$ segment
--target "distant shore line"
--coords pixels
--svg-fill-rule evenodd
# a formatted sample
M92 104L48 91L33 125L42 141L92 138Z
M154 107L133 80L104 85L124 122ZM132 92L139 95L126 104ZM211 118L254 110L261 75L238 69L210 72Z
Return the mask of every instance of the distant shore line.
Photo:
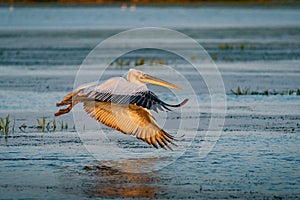
M0 0L0 6L10 5L23 6L21 5L28 6L94 6L98 5L105 6L129 6L133 5L140 6L188 6L186 7L193 6L293 6L297 5L300 6L300 1L290 0L283 1L261 0L238 0L232 1L234 0L227 1L223 0L207 1L203 0L193 1L189 0L185 1L174 0L170 0L162 1L164 0L150 1L146 0L138 1L118 1L88 0L84 1L80 0L44 0L40 1L32 0L9 0L11 1L4 0Z

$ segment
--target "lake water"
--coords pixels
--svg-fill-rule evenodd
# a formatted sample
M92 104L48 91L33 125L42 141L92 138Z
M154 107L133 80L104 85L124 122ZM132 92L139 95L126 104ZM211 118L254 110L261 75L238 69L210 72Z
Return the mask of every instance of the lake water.
M0 12L0 117L10 116L10 132L6 138L3 132L0 138L0 198L58 198L62 199L105 198L129 198L133 197L148 198L262 198L271 199L282 198L295 199L300 198L300 96L295 93L290 95L250 95L238 96L231 94L231 90L250 88L251 91L276 91L286 93L290 90L295 91L300 88L300 13L298 7L195 7L139 7L134 11L127 10L123 11L118 7L15 7L13 12L2 6ZM225 116L221 107L216 106L216 110L212 110L211 99L220 94L209 94L207 83L201 76L211 75L209 67L205 67L200 77L185 60L173 54L159 50L144 49L126 54L117 59L104 73L103 79L113 76L121 76L141 58L148 64L155 62L153 73L160 70L159 60L177 70L188 80L196 94L182 110L181 116L176 112L156 116L159 122L165 121L165 129L175 134L180 121L185 122L180 129L185 134L177 143L178 147L173 147L174 151L156 150L133 138L99 125L82 113L82 109L79 105L73 113L57 118L57 129L44 132L34 127L20 130L20 125L37 126L37 119L44 117L51 126L56 110L55 103L60 101L73 87L76 75L81 64L92 49L107 38L130 28L139 28L146 26L164 27L178 30L199 42L213 58L220 72L225 87L227 108ZM83 136L100 134L100 129L104 132L109 140L98 140L91 145L103 147L102 159L98 160L89 152ZM212 119L221 119L225 117L221 136L214 130L207 132ZM153 87L152 89L164 100L172 103L176 101L169 91ZM99 72L97 62L91 64L86 74L88 78ZM100 60L109 59L113 53L119 49L115 47L99 55ZM126 159L119 160L114 150L118 147L129 155ZM198 57L192 58L198 53L189 48L190 59L202 62L207 62ZM210 143L212 148L206 156L199 156L199 152L203 152ZM184 43L173 48L178 50L184 48ZM187 94L183 92L176 97L183 99ZM166 81L174 81L171 76L165 76ZM61 129L61 123L68 124L68 128ZM200 123L194 130L192 125L196 121ZM144 41L131 38L132 43ZM130 64L119 65L120 61ZM76 132L73 127L76 118Z

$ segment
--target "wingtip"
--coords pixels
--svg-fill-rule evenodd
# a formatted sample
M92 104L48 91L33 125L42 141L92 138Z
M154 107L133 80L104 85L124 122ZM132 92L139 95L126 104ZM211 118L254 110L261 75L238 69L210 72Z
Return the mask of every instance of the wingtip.
M181 106L185 105L188 101L190 99L186 99L179 104Z

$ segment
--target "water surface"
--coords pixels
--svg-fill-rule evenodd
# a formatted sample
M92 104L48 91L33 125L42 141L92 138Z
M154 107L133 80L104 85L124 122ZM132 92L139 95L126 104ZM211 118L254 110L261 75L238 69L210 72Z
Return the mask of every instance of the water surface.
M0 136L0 198L57 198L61 199L104 198L187 198L284 198L295 199L300 198L300 154L299 150L300 118L300 99L296 94L264 96L260 95L236 96L229 92L239 87L261 91L268 90L285 91L298 89L300 85L299 67L300 63L300 13L298 8L285 7L267 8L252 7L246 8L213 7L181 8L138 7L135 11L122 11L117 7L16 7L13 13L6 7L0 7L0 117L5 117L10 113L11 125L15 124L15 132ZM69 114L56 119L59 127L62 121L69 124L68 130L45 131L45 133L33 128L22 131L17 128L25 123L29 126L35 126L38 118L46 117L47 122L53 121L53 115L57 110L55 103L73 89L74 79L80 65L88 54L98 43L122 30L144 26L159 26L176 29L194 38L203 45L214 59L221 73L227 95L227 112L222 134L219 139L213 131L206 135L211 118L221 117L211 113L211 97L202 78L189 69L185 61L171 54L155 50L141 50L122 56L123 60L130 61L131 65L121 68L115 63L106 72L104 78L122 75L137 59L143 57L148 63L152 59L161 60L178 70L188 79L194 88L200 103L200 113L196 112L197 104L191 100L183 109L184 116L189 116L189 120L199 120L198 134L194 137L189 137L194 130L189 129L189 124L184 124L185 138L177 142L178 148L174 147L174 153L186 148L185 153L177 159L172 158L172 152L152 149L147 144L102 126L110 141L98 141L97 145L110 146L106 151L112 151L114 145L130 152L143 151L134 158L125 159L120 161L116 158L97 160L88 152L78 134L73 128L73 115ZM159 117L159 122L166 120L165 129L175 134L178 120L176 112ZM199 157L199 153L203 148L203 140L219 140L207 157ZM135 173L143 167L153 169L169 159L173 161L162 169L145 173ZM87 134L100 134L99 129L87 125L83 131L84 119L78 129ZM165 94L163 90L156 91L164 101L173 102L172 95ZM161 157L143 157L144 152L157 152ZM112 50L98 56L103 59L110 57ZM96 69L93 65L87 75L95 73ZM130 172L123 169L129 167ZM184 94L178 98L185 98Z

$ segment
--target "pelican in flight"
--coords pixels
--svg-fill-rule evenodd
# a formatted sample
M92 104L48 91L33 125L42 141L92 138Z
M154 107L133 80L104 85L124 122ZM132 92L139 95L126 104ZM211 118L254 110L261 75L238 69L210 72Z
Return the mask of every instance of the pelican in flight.
M99 85L98 82L94 82L83 85L67 95L61 102L56 104L57 107L69 105L68 107L60 110L54 116L59 116L68 113L77 104L82 102L84 110L93 118L99 122L105 125L121 132L125 134L134 135L138 138L157 148L159 147L172 149L169 144L175 145L173 141L176 138L159 127L149 110L159 111L170 111L170 107L179 107L185 104L188 100L187 98L179 104L173 105L164 102L156 95L147 88L146 84L153 84L174 89L182 89L182 88L163 80L151 76L141 71L130 69L127 75L127 80L122 77L114 77L107 80Z

